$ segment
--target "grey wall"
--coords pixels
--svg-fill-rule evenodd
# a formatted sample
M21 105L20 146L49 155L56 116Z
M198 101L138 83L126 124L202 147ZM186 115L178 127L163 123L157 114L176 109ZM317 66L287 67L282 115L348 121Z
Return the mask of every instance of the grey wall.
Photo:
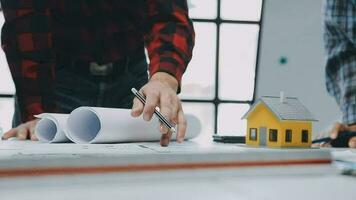
M322 0L265 0L260 55L260 60L257 78L257 97L265 95L279 95L279 91L284 91L286 96L298 97L310 110L319 121L314 124L314 135L319 132L326 129L335 121L341 119L341 114L333 98L327 94L325 83L324 71L325 61L322 36ZM278 62L282 56L287 57L287 64L283 65Z

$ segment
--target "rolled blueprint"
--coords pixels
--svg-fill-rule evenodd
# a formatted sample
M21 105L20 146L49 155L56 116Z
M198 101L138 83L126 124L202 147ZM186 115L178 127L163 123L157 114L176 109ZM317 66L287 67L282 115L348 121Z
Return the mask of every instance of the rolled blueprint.
M43 142L50 143L55 143L68 142L72 141L66 136L66 125L69 114L45 113L43 113L39 115L34 116L40 119L35 128L35 132L38 139Z
M131 117L129 109L104 108L94 107L79 107L71 112L70 114L45 113L35 116L41 119L40 120L35 127L35 132L40 141L48 143L53 143L68 142L72 141L76 143L109 143L130 142L153 141L159 141L161 136L158 127L158 119L154 116L150 122L146 122L141 118L135 118ZM201 130L201 124L199 119L192 115L185 115L188 123L185 139L191 139L197 136ZM171 136L174 141L176 136L175 134Z
M131 117L129 109L100 108L98 107L81 107L72 111L67 121L67 129L68 127L67 136L77 143L105 143L128 142L153 141L159 141L161 137L158 127L158 119L154 116L150 122L145 121L141 118L135 118ZM190 139L196 137L199 133L201 129L201 125L199 119L191 115L186 115L188 126L185 139ZM172 139L175 139L176 135L172 135Z

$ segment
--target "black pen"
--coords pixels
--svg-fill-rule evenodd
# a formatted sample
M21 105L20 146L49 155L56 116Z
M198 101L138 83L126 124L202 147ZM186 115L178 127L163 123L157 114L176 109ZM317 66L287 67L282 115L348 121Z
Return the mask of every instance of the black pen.
M166 118L159 112L157 106L154 111L154 112L159 119L171 132L172 133L176 133L176 128L171 124L167 118ZM135 88L132 88L131 90L134 95L145 105L146 104L146 100L144 96L138 92Z

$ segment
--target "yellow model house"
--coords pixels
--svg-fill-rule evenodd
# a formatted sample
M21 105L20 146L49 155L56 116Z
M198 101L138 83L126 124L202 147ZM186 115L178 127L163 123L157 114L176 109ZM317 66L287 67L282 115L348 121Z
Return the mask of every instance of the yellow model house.
M253 146L284 147L311 147L312 129L312 121L316 121L306 107L302 105L297 98L284 98L281 93L281 97L272 97L268 96L262 97L254 104L252 105L250 109L243 117L243 119L247 119L247 125L246 144Z

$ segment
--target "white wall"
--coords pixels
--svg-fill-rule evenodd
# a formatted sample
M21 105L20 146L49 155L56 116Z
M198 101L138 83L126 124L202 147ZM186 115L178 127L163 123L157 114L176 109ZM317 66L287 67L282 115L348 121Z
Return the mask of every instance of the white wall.
M325 83L325 61L322 34L322 0L265 0L260 56L260 60L257 78L257 96L270 95L279 95L279 91L284 91L286 96L298 97L304 105L308 107L313 114L320 122L314 123L314 135L319 132L326 129L335 121L341 119L341 113L333 98L327 94ZM287 57L288 61L285 65L279 64L279 59L283 56Z

